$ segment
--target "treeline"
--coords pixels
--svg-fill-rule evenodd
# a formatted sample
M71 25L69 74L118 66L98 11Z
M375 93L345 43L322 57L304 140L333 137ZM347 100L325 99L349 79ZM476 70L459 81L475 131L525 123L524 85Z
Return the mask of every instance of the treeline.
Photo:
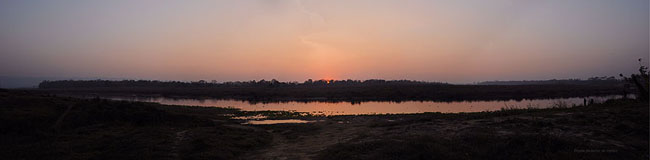
M309 80L302 83L292 82L280 82L276 80L266 81L225 82L221 83L201 81L193 82L130 80L117 81L99 80L81 81L68 80L64 81L43 81L39 86L40 90L62 94L86 94L114 96L160 96L176 98L224 98L257 101L286 101L290 100L307 101L315 100L320 101L382 101L387 100L392 101L415 100L451 101L468 100L499 100L570 97L582 97L587 96L621 94L625 93L622 84L593 84L587 83L579 85L573 84L531 85L455 85L443 83L400 80L393 81L379 80L367 80L363 81L353 80Z
M617 79L612 76L608 77L607 76L603 77L591 77L586 80L578 79L567 79L535 80L513 81L488 81L477 83L480 85L614 85L624 83L622 79Z
M90 88L113 87L180 87L184 88L191 87L285 87L308 86L359 86L382 85L448 85L447 83L414 81L408 80L384 80L374 79L361 81L359 80L317 80L315 81L310 79L302 83L296 82L281 82L274 79L270 80L264 80L264 79L257 81L256 80L246 81L224 82L220 83L215 81L208 82L204 80L194 81L190 82L172 81L144 80L126 80L118 81L104 80L98 79L100 80L70 80L48 81L43 81L39 84L39 88L43 89L54 88Z

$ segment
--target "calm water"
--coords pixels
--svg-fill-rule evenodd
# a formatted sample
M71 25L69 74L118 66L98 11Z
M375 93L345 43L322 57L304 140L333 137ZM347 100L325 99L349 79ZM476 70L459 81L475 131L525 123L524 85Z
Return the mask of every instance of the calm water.
M284 120L252 120L245 122L247 123L241 123L244 124L261 125L271 124L275 124L292 123L310 123L315 121L310 121L295 119L286 119Z
M547 99L496 101L470 101L448 102L420 101L388 102L390 101L376 101L356 103L344 102L288 102L266 103L249 103L248 101L216 99L175 99L160 97L153 98L135 97L104 97L108 99L149 102L155 102L163 104L197 106L204 106L227 107L238 108L247 111L262 111L266 110L279 111L287 111L308 112L313 114L326 115L342 115L400 113L442 112L447 113L470 112L491 111L498 110L502 108L546 108L555 106L559 104L569 106L583 104L583 98L569 98ZM597 103L610 99L618 99L623 97L619 95L608 96L586 97L587 100L592 99Z

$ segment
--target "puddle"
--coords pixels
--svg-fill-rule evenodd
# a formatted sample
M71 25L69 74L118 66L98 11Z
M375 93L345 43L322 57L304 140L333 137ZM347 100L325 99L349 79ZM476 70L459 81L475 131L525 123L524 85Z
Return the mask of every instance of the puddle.
M250 120L245 123L241 123L244 124L258 125L273 124L277 124L294 123L309 123L314 122L316 121L311 121L296 119L287 119L283 120Z

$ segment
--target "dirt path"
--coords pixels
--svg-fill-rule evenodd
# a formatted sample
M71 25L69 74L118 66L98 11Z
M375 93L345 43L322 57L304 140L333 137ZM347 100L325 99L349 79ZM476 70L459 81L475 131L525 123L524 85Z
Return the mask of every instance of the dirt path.
M294 139L289 139L284 136L283 132L279 132L271 130L266 131L273 135L273 141L270 147L261 150L256 152L252 155L245 158L246 159L286 160L306 160L311 159L315 154L329 146L342 142L348 141L367 129L364 125L346 124L339 124L328 122L317 122L312 125L317 125L321 128L318 133L307 135L302 135Z
M469 126L475 125L475 123L462 124L463 121L456 121L431 124L427 125L423 124L398 125L393 128L377 127L371 127L373 123L379 122L396 122L393 119L381 118L356 117L351 119L335 120L330 119L326 121L317 122L311 125L317 125L320 129L317 133L302 135L294 139L289 139L284 136L282 131L266 130L274 137L270 147L257 151L248 156L243 159L282 160L307 160L312 159L316 156L318 152L323 150L332 145L348 142L352 139L360 137L374 137L380 135L393 135L416 134L430 134L433 132L455 132Z
M175 133L175 138L173 142L173 144L171 148L171 152L170 152L174 160L175 159L181 159L180 154L180 147L183 141L185 141L187 138L187 134L188 130L183 130Z
M55 130L56 131L58 131L62 122L73 107L73 105L68 105L68 106L61 116L58 117L58 118L52 126L51 128Z

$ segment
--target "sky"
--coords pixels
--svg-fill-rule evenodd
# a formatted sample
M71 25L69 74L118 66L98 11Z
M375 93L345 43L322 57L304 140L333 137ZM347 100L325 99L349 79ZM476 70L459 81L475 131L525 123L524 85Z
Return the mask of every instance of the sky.
M28 0L2 0L0 4L0 76L10 77L108 78L194 81L202 79L206 80L229 81L272 79L283 81L303 81L307 79L401 79L457 83L468 83L493 80L538 80L543 79L586 78L594 76L616 76L620 73L631 74L639 67L638 58L644 58L643 64L648 65L650 38L649 0L384 0L194 0L190 1L172 0Z

